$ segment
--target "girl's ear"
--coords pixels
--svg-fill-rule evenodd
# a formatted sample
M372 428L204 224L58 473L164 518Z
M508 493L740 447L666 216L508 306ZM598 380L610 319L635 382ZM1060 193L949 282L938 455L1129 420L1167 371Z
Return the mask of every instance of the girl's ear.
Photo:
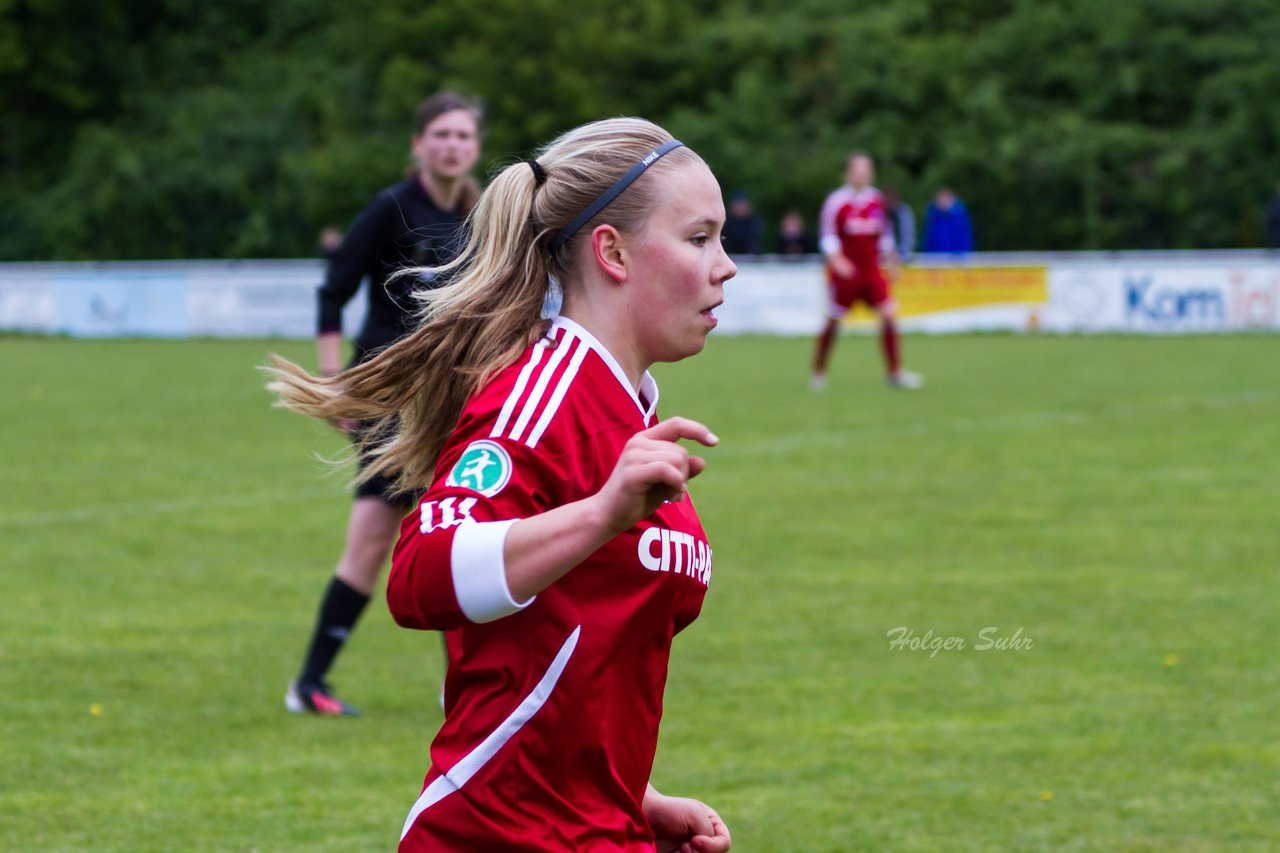
M593 260L609 277L620 283L625 282L628 277L627 262L620 233L611 225L603 224L596 227L591 234L591 244Z

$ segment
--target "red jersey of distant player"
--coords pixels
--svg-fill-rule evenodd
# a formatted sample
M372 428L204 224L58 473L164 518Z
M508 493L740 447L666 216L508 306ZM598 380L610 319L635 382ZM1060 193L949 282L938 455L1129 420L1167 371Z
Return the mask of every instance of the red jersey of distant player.
M430 748L431 766L404 826L400 851L540 849L654 851L654 839L641 810L655 755L671 639L699 614L711 574L713 556L691 500L669 504L611 541L530 601L518 605L507 590L502 559L503 536L511 522L590 496L605 484L628 438L656 423L657 387L647 373L638 396L614 359L584 329L566 318L556 318L550 333L472 397L440 456L434 484L403 525L388 582L387 599L396 621L405 627L445 630L448 657L444 721Z
M822 208L819 225L821 248L825 255L837 250L853 265L853 276L839 276L828 261L826 270L833 316L843 316L859 299L874 308L889 299L888 284L880 265L880 254L893 248L892 232L888 227L883 197L879 190L869 186L858 189L846 184L829 195Z

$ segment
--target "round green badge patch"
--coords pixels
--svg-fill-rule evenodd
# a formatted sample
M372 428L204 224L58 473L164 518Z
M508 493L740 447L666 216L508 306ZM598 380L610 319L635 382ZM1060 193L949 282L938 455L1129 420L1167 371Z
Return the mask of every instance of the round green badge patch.
M502 446L490 440L477 440L468 445L446 479L446 486L470 489L488 497L498 494L509 482L513 468L510 456Z

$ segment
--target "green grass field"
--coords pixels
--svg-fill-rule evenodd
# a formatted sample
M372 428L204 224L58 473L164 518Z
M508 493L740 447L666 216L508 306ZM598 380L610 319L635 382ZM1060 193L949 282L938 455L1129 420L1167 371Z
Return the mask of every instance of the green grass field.
M1280 676L1273 636L1280 604L1280 336L1132 338L978 337L907 338L907 360L930 380L916 395L884 388L872 338L844 339L825 395L807 391L808 341L719 338L688 364L660 366L664 413L702 418L723 438L693 491L715 548L715 574L702 619L677 641L654 783L663 791L701 797L721 811L740 851L1195 851L1280 849ZM74 341L0 337L0 471L0 850L390 850L426 769L426 746L438 723L439 641L396 628L378 599L333 674L342 694L366 712L355 721L290 717L280 705L344 534L344 480L312 458L343 447L324 427L271 409L254 368L271 348L312 364L310 343ZM963 650L891 649L889 631L964 639ZM1032 647L978 649L986 628Z

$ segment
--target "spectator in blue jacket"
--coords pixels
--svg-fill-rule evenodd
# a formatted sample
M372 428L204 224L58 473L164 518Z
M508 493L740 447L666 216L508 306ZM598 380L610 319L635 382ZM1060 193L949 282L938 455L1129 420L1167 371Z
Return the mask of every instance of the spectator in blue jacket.
M964 204L948 186L941 187L926 210L922 251L929 253L965 253L974 251L974 240L972 226Z

